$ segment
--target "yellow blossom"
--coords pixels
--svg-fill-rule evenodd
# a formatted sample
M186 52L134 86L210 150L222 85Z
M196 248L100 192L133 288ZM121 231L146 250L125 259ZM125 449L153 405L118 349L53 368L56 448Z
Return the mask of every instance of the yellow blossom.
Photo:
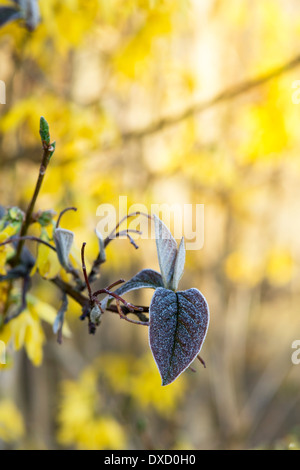
M97 371L90 367L83 372L77 382L73 381L66 381L62 383L62 395L58 417L59 427L58 436L58 440L61 444L68 445L75 445L80 449L120 449L125 447L125 436L121 426L115 419L104 412L100 415L98 410L99 402L99 394L97 388Z
M43 357L43 346L45 339L45 337L41 323L41 319L53 325L57 313L55 309L50 305L37 299L31 295L27 295L27 308L18 316L7 323L0 332L0 339L7 344L11 343L16 351L24 347L29 358L35 366L39 366L41 364ZM68 325L64 322L63 333L67 337L71 335Z
M12 442L17 440L21 438L24 434L24 426L23 419L20 413L12 401L8 399L0 400L0 439L6 442Z

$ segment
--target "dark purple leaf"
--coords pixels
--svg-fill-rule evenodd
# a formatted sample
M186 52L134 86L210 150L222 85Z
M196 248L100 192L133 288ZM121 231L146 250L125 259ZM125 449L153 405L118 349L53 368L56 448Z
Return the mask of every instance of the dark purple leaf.
M149 335L149 339L150 347L159 370L162 380L162 385L167 385L174 381L191 363L199 353L205 338L209 322L209 310L208 305L203 295L198 290L194 288L184 291L173 292L164 288L157 288L154 294L150 306L149 312L150 316Z
M2 26L11 21L13 21L22 18L22 13L14 8L8 7L1 7L0 10L0 26Z
M128 281L120 286L120 287L113 292L120 296L124 294L133 290L137 290L143 288L150 288L155 289L159 287L163 287L163 282L160 273L150 269L145 269L136 274L133 278ZM101 305L104 310L108 306L109 302L113 300L113 297L107 296L102 300Z

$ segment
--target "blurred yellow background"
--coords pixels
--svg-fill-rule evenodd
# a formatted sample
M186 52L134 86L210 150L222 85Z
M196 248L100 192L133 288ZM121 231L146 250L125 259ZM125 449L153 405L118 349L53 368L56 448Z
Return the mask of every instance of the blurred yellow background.
M103 202L119 206L119 195L127 195L129 205L140 202L150 209L153 203L204 204L204 244L202 250L188 251L185 272L179 288L197 287L205 295L211 310L211 322L202 352L207 368L195 363L196 374L188 370L173 384L163 388L148 346L147 329L121 321L107 311L95 336L88 335L86 324L79 321L80 308L72 301L66 316L71 334L59 346L50 326L61 301L56 286L34 274L30 309L14 321L15 341L8 346L8 361L0 370L0 444L1 448L156 449L205 449L298 448L300 440L300 367L291 362L292 342L300 338L299 300L300 296L300 223L299 212L300 190L300 106L295 99L295 81L300 79L300 63L261 84L202 110L200 104L208 102L223 91L262 76L298 57L300 32L300 6L298 0L109 0L40 0L42 23L31 33L16 21L0 29L0 79L6 83L6 104L0 104L0 201L2 205L26 208L34 187L41 158L39 116L46 117L57 148L48 169L36 209L53 209L58 212L70 205L79 209L64 215L64 227L74 231L77 250L85 240L90 263L97 254L98 243L94 233L98 220L95 210ZM138 240L139 250L135 250L126 239L112 241L107 250L107 261L102 268L99 289L121 277L128 279L142 268L158 269L154 240ZM127 298L148 306L153 291L141 291Z

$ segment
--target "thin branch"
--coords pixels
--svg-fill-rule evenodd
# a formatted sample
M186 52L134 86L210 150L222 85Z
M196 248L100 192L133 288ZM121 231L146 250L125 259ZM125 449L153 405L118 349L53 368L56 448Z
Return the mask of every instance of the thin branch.
M24 246L24 240L22 239L27 233L30 224L36 201L40 191L44 178L47 168L54 150L51 145L45 145L43 148L43 155L38 177L32 198L27 208L21 229L20 234L21 239L17 247L16 254L13 260L13 265L17 265L19 262L23 246Z
M143 306L138 306L144 311L135 311L133 312L129 310L126 306L121 306L122 313L125 315L129 314L129 313L133 314L139 318L142 322L147 323L147 321L149 325L149 321L148 318L144 313L150 312L149 311L149 307ZM115 313L119 313L116 305L108 305L110 306L106 307L106 311L114 312Z
M33 236L15 236L11 238L1 243L0 242L0 246L4 246L4 245L12 243L16 241L24 241L28 240L35 241L39 243L43 244L51 249L56 252L57 251L56 248L47 242L37 237Z
M91 301L92 297L92 292L88 277L85 262L84 252L86 244L85 242L82 244L81 253L82 269L86 285L86 286L88 290L89 298Z
M107 237L104 242L104 247L106 248L111 241L116 238L119 238L125 236L129 239L130 243L137 249L138 249L138 246L133 239L129 234L130 233L134 233L140 235L142 234L142 232L138 230L129 229L125 229L120 232L116 232L111 238Z
M107 288L103 288L97 291L92 294L92 300L96 300L97 296L104 293L112 297L117 301L121 302L132 312L136 310L141 312L141 308L133 305L134 304L129 303L124 299L114 292L112 292Z
M104 241L104 247L106 247L110 240L115 236L116 236L116 233L121 224L129 218L141 215L151 220L153 218L148 214L144 213L140 211L138 211L128 214L121 219L113 230L106 238Z
M119 300L116 300L116 304L119 316L120 316L120 318L125 320L131 323L132 323L145 326L149 326L149 322L146 322L133 320L129 318L125 315L123 313L121 309L120 302Z
M200 361L204 368L206 368L206 364L202 357L199 355L197 355L198 360Z
M120 279L116 281L108 286L107 287L107 288L105 289L110 290L114 287L118 285L122 284L126 281L124 279Z
M64 281L59 277L58 276L52 279L51 278L51 282L57 286L62 292L64 292L72 298L80 305L84 308L85 307L89 306L90 302L89 298L84 295L75 288L70 284Z
M77 208L75 207L68 207L66 208L60 212L60 213L57 220L56 227L57 228L58 228L62 217L66 212L71 210L73 211L77 211Z

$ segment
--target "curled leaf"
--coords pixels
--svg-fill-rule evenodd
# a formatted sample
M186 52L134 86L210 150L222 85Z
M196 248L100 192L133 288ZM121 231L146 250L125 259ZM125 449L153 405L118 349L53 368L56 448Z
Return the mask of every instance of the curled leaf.
M150 347L162 379L162 385L167 385L173 382L191 363L199 353L205 338L209 322L209 310L208 305L203 295L198 290L194 288L184 291L175 292L164 288L158 288L154 294L150 306L149 312L150 316L149 321L149 339Z
M60 228L56 228L54 234L54 239L57 251L57 255L61 265L68 271L70 267L69 258L70 253L74 237L73 232L69 230Z
M171 285L172 290L176 291L178 287L179 282L183 274L185 262L185 253L184 238L182 238L179 246L178 250L174 267L173 275Z
M159 264L164 285L167 289L171 287L171 283L173 275L174 269L177 253L177 244L175 240L169 230L163 222L154 214L155 233L157 250Z

